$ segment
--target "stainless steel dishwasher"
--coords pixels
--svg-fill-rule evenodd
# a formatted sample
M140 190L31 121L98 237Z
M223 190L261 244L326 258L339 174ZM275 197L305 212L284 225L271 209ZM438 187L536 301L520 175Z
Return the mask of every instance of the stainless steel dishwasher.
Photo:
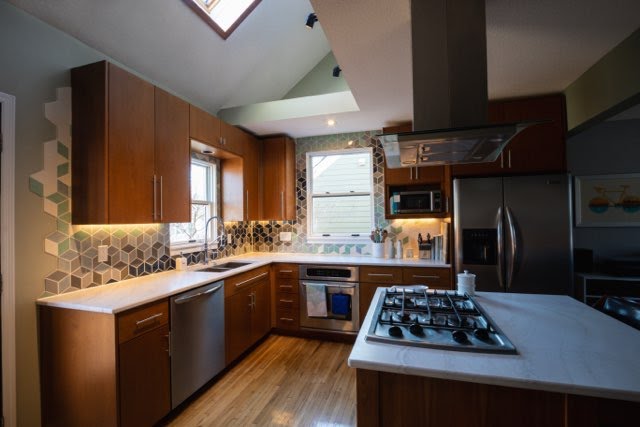
M222 281L218 281L175 296L170 299L171 321L171 371L172 409L177 406L221 371L225 366L224 305L224 290Z

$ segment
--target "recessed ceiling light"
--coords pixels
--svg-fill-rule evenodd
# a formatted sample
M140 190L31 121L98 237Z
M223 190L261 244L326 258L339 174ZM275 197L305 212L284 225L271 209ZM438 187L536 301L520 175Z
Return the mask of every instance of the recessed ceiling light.
M327 124L330 128L331 127L335 126L336 122L334 119L329 119L327 120Z

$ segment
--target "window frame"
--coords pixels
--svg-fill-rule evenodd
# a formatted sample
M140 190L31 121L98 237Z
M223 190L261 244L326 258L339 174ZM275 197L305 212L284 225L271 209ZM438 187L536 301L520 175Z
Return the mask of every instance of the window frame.
M190 208L195 204L205 206L209 205L209 212L213 215L218 215L217 211L219 198L218 189L220 166L219 161L208 161L192 157L190 160L190 167L194 164L206 167L208 169L207 174L207 196L209 200L190 200ZM191 241L174 243L171 240L171 232L169 232L169 248L171 256L183 253L188 253L197 252L203 250L204 239L198 239L194 242ZM209 225L209 241L217 239L217 230L216 225L213 220ZM212 249L218 247L215 244ZM205 217L205 221L209 219Z
M209 13L218 2L216 1L212 2L212 5L208 6L201 0L183 0L188 6L224 40L226 40L246 18L259 4L262 0L254 0L247 8L225 32L213 19L209 14Z
M370 164L369 176L370 184L370 206L371 224L375 229L375 192L373 172L373 147L362 147L355 148L308 152L306 154L306 190L307 198L306 202L307 206L307 243L338 243L347 244L351 243L356 244L366 243L370 241L370 236L369 232L363 234L359 232L359 236L352 236L356 233L333 233L329 236L324 236L321 234L313 232L313 202L314 196L312 192L313 184L313 176L312 157L364 153L369 154ZM365 195L367 193L337 193L344 197Z

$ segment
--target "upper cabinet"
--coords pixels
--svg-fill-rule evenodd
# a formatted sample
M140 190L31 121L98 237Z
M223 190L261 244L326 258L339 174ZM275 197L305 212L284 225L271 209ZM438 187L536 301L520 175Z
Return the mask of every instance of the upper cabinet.
M533 173L554 173L566 171L566 112L564 95L557 94L537 97L509 100L493 101L489 103L489 122L494 123L504 123L538 121L542 122L524 130L510 141L496 161L489 163L468 164L453 166L452 171L453 176L479 176Z
M241 130L220 120L216 117L192 105L190 107L190 137L209 146L227 151L234 154L241 155L243 146L242 139Z
M263 220L295 220L296 216L295 163L295 145L293 139L286 136L279 136L262 140L263 157Z
M243 156L229 155L227 151L220 150L216 155L221 157L222 198L222 216L227 221L253 221L261 219L261 195L259 189L260 160L261 154L259 142L254 136L236 127L230 127L234 130L230 134L241 146Z
M167 194L176 192L178 186L185 186L179 190L189 194L188 180L185 185L184 174L188 173L189 143L185 125L185 106L172 99L169 94L160 94L161 116L156 120L156 92L153 85L105 61L72 69L72 159L72 224L115 224L189 221L188 201L163 212L163 207L176 204ZM164 132L172 135L171 142L162 136L156 142L156 131L158 127ZM176 158L168 161L160 151L169 149ZM185 167L185 169L168 173L168 169ZM172 115L179 110L178 118Z
M244 177L244 208L246 221L253 221L262 219L262 214L261 210L262 204L262 200L260 188L261 164L262 151L260 142L253 136L249 134L245 134L243 151L244 169L243 167Z

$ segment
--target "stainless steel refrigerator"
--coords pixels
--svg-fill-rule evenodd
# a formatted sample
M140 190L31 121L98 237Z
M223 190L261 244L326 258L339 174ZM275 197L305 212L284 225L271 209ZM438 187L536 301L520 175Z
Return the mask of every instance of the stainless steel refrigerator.
M538 175L531 176L454 179L454 194L455 264L457 273L467 270L476 275L476 291L500 291L524 293L572 294L572 227L571 180L569 175Z

